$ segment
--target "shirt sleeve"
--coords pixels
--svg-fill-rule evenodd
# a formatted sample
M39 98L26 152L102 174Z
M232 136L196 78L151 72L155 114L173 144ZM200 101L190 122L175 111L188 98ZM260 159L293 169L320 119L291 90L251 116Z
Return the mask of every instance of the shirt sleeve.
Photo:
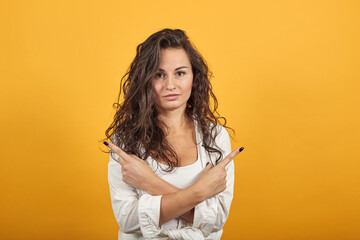
M159 230L158 226L160 214L160 204L161 196L152 196L148 194L144 194L140 197L136 189L122 181L122 176L121 165L117 162L118 156L116 153L112 152L110 155L110 160L108 164L108 179L110 191L111 203L115 218L122 232L127 233L131 233L141 231L144 236L153 236L158 234ZM113 159L112 153L114 157Z
M136 189L127 184L122 181L122 176L121 165L117 162L118 156L115 152L110 152L110 160L108 164L108 178L110 193L112 207L114 214L116 220L122 232L126 233L130 233L141 230L140 229L138 217L138 199L139 197ZM113 159L112 153L114 155Z
M233 198L234 182L234 164L233 159L225 168L227 173L226 180L226 189L222 192L200 203L195 206L193 226L201 231L205 237L209 236L213 232L220 231L223 227L226 221L229 214L230 208L231 203ZM220 126L220 133L216 138L216 142L218 146L223 152L223 158L227 156L231 151L231 144L229 135L227 131L224 127Z

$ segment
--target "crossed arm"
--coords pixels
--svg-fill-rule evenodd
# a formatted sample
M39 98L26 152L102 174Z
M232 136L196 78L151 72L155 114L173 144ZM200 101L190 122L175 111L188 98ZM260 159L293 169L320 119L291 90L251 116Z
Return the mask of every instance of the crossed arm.
M122 180L126 183L135 188L143 190L154 196L161 195L160 214L159 225L179 216L188 221L193 223L194 213L194 207L201 202L225 190L226 186L226 176L227 176L225 168L239 152L239 149L235 149L218 164L215 166L209 163L200 176L196 183L184 189L179 189L163 180L154 174L149 166L145 162L134 155L128 154L112 143L108 143L108 147L120 157L116 160L121 164Z
M150 187L148 188L147 192L151 195L155 196L160 195L165 195L178 192L178 191L182 190L165 181L159 177L155 176ZM181 217L181 218L191 223L193 222L194 212L194 208L193 208L179 216ZM161 224L166 221L160 221L159 224L160 226ZM160 216L164 215L163 212Z

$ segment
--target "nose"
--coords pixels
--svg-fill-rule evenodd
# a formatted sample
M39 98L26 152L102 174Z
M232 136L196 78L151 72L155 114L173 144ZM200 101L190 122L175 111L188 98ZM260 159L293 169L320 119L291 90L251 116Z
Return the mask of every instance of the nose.
M170 75L167 79L167 80L165 84L167 84L165 86L167 90L174 90L176 87L175 77L174 77Z

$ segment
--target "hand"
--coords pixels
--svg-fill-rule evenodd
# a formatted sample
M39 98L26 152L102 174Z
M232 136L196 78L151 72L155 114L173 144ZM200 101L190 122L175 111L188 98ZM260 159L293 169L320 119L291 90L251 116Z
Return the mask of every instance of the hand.
M110 142L106 142L108 147L117 154L120 156L117 160L121 166L122 176L122 180L126 183L137 189L141 189L148 192L148 189L152 188L151 184L155 181L150 180L157 177L153 172L149 165L143 160L132 154L128 154L120 148L114 144Z
M231 161L243 148L239 148L234 150L229 154L220 162L214 167L210 162L204 169L199 178L195 184L200 191L201 195L204 200L213 196L225 190L226 188L226 178L227 174L225 168Z

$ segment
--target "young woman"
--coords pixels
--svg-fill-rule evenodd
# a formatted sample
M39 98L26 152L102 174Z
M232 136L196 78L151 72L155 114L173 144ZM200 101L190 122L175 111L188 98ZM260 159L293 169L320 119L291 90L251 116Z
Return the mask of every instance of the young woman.
M108 178L113 212L120 227L118 239L220 239L223 226L228 216L233 196L234 176L234 166L233 159L243 148L231 151L230 138L225 126L226 118L216 116L217 100L213 93L209 79L211 75L203 58L190 42L184 31L177 29L164 29L153 34L137 47L137 53L127 72L123 77L118 102L123 92L124 102L114 104L117 110L112 124L106 131L106 135L111 141L103 143L110 148L110 159L108 167ZM215 105L212 111L209 106L211 97ZM220 119L225 120L225 124L220 124Z

